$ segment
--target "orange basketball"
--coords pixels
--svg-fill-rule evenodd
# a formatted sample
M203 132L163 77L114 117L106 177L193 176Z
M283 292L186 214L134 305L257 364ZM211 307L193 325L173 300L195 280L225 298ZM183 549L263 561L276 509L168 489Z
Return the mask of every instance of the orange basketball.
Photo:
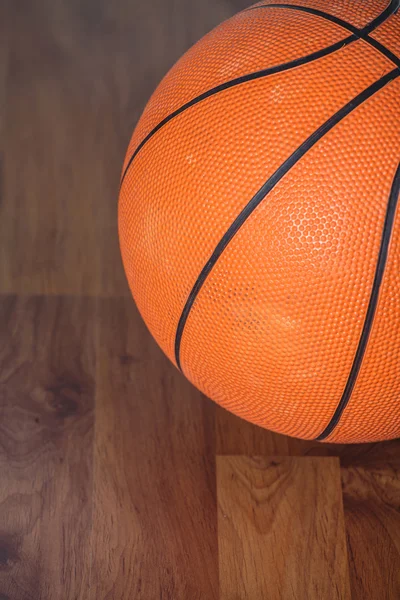
M124 164L119 201L119 226L122 255L131 291L145 322L162 349L192 383L222 406L253 423L292 436L336 442L365 442L392 438L400 434L400 215L397 209L400 185L400 0L289 0L285 3L260 2L220 25L191 48L168 73L151 98L133 134Z

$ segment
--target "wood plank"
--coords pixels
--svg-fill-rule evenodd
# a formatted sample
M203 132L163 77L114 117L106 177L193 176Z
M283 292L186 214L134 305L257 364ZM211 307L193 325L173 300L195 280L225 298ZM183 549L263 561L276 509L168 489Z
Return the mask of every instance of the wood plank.
M130 134L151 92L174 61L209 29L249 3L245 0L191 2L186 0L144 2L92 0L25 0L3 3L0 8L0 279L2 290L19 294L0 298L0 600L204 599L218 598L218 571L215 444L220 454L261 454L276 458L255 460L224 457L223 491L233 520L220 518L222 580L230 600L238 599L234 569L247 569L239 584L255 575L270 583L265 597L308 598L348 598L345 576L341 509L337 489L337 460L326 458L283 459L279 456L341 456L353 599L399 598L399 441L346 447L299 441L262 430L232 416L203 399L167 362L146 331L131 300L103 300L98 314L96 299L44 298L39 294L129 296L117 245L116 206L121 165ZM95 376L99 383L94 476L92 451L94 418ZM97 315L102 328L97 339ZM255 553L247 540L258 543Z
M0 4L0 197L1 199L2 188L1 184L2 180L2 165L4 157L4 125L5 109L6 73L8 66L8 57L10 34L10 19L6 4Z
M339 460L332 458L275 458L235 456L218 456L217 461L218 526L220 582L220 600L298 600L302 598L309 600L350 599L346 544L340 481Z
M8 58L4 142L7 152L4 158L4 196L0 217L0 237L3 249L0 255L0 280L4 292L35 293L129 295L121 263L117 233L117 202L120 173L125 152L134 126L149 96L165 73L186 49L238 7L212 0L194 4L186 0L178 0L174 3L157 0L151 2L74 0L66 1L41 0L37 2L8 2L7 7L11 30Z
M216 450L218 455L278 456L299 455L305 454L309 444L296 439L281 435L254 425L234 415L221 407L217 407L215 412L216 418Z
M1 209L0 235L3 247L0 263L0 277L3 291L25 293L80 293L93 294L110 291L127 292L118 251L116 224L116 204L119 172L123 154L122 146L128 141L129 130L123 136L119 120L126 86L113 84L113 77L118 81L117 54L117 29L107 36L103 2L54 2L42 0L38 2L9 3L11 30L6 87L6 120L4 138L7 151L4 161L4 199Z
M12 600L53 600L57 598L72 600L86 597L89 532L91 523L91 477L94 406L94 301L38 297L22 299L14 296L1 296L0 301L0 511L0 598Z
M98 360L94 482L93 551L91 599L146 600L157 598L180 600L216 600L218 591L217 560L214 424L213 405L191 386L166 359L152 340L130 299L103 299L101 303Z
M339 456L342 465L362 465L383 464L399 456L400 452L400 440L390 440L385 442L362 444L332 444L322 443L311 440L302 440L281 435L265 429L258 427L239 418L218 406L215 411L216 419L216 447L218 455L237 455L288 456Z
M343 493L345 518L348 540L352 600L398 600L400 596L400 460L398 452L397 458L386 463L371 464L367 467L351 467L342 469Z

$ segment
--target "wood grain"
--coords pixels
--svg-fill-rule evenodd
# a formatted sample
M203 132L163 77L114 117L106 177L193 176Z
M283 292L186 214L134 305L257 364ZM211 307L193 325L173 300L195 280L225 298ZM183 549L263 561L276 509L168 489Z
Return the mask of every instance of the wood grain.
M351 467L342 469L343 492L346 528L348 537L349 559L352 595L352 600L397 600L400 596L400 459L399 454L395 460L385 463L381 461L366 467Z
M350 599L350 594L342 500L340 490L340 472L338 460L329 458L279 458L273 459L262 457L224 456L217 459L218 519L219 560L220 564L220 600L281 600L317 600Z
M213 431L213 407L171 366L151 339L131 301L121 300L102 300L100 313L101 325L98 353L94 487L93 546L93 562L90 599L147 600L158 598L179 600L216 599L218 583L215 482L215 455Z
M92 447L94 395L94 307L92 301L54 298L21 298L1 296L0 301L0 469L1 474L0 497L0 599L5 600L52 600L59 598L70 600L87 596L92 487Z
M248 5L248 0L154 0L145 3L128 0L7 0L0 4L0 288L0 485L0 600L218 600L220 582L222 600L249 598L326 600L350 597L346 563L349 559L352 600L400 599L399 565L399 471L400 441L354 446L336 446L295 440L247 424L205 399L174 369L153 342L131 300L123 272L118 245L116 212L120 170L128 141L144 105L161 78L186 49L217 24ZM339 460L341 464L348 552L345 547ZM215 454L218 458L219 510L217 504ZM254 459L229 454L265 456Z

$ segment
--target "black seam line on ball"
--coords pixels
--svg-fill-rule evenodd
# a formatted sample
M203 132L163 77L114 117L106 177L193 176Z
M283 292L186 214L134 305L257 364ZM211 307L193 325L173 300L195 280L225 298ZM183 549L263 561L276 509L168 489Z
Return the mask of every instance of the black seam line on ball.
M297 148L262 186L239 214L223 236L200 273L187 299L178 323L175 340L175 357L177 366L181 369L180 356L180 349L181 341L186 322L190 312L200 290L212 269L231 240L252 213L278 183L303 156L335 126L354 110L400 75L400 70L396 68L367 88L344 106L324 123Z
M298 10L320 16L341 25L345 29L350 31L353 35L325 48L298 59L272 67L248 74L223 83L203 93L189 101L171 113L156 125L139 144L130 158L121 178L120 187L121 188L128 171L132 163L137 155L146 143L165 125L174 118L194 105L213 95L240 84L253 80L295 68L324 57L339 50L349 44L359 39L364 39L362 36L374 30L399 8L400 0L392 0L389 5L381 14L368 24L361 30L344 21L326 13L317 10L295 5L278 4L264 5L257 7L251 7L244 12L261 8L276 7L280 7ZM374 44L379 46L380 51L385 51L392 56L387 56L400 67L400 59L383 46L371 38L367 37L367 41L372 40Z
M349 23L335 16L320 10L299 5L279 4L273 4L263 5L256 7L252 7L246 10L254 10L264 8L281 8L303 12L315 15L324 19L330 21L351 32L359 38L363 40L373 47L397 66L400 67L400 58L385 46L378 41L368 35L371 32L384 22L390 16L398 10L400 0L393 0L386 10L373 21L363 28L360 29Z
M393 227L400 191L400 163L396 173L389 198L383 230L375 275L373 283L368 307L363 328L355 356L347 383L341 399L329 423L322 433L315 440L321 441L327 438L333 431L338 424L343 413L349 401L357 379L363 360L370 335L373 322L376 311L382 282L387 261L389 245L392 233Z
M394 14L396 14L400 6L400 0L391 0L388 5L386 9L372 21L368 24L362 28L363 33L369 33L380 26L382 24L391 16Z
M317 60L337 51L358 39L356 35L351 35L328 47L292 61L254 72L245 75L228 81L218 85L210 89L186 103L171 113L156 125L139 144L129 160L121 179L121 188L128 171L134 159L145 144L165 125L174 118L191 107L204 100L225 90L250 81L262 78L298 67Z

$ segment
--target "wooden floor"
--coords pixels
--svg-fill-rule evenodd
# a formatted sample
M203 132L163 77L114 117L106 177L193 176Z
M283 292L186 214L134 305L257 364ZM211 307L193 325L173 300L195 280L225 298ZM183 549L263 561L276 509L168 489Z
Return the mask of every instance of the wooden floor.
M0 600L259 600L400 599L400 442L348 447L305 443L254 428L218 408L189 385L161 353L144 326L129 295L122 270L117 240L116 207L120 169L130 134L150 92L173 62L206 31L247 4L246 0L113 0L5 0L0 9L0 125L1 131L0 312Z

